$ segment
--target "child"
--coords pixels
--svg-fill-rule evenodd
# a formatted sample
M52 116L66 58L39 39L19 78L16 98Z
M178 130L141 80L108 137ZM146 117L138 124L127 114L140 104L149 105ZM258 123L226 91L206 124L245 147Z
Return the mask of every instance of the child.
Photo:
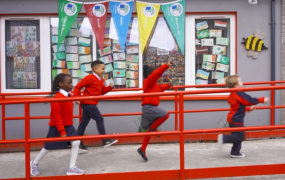
M97 60L92 62L91 66L93 73L83 78L75 87L73 92L75 97L76 96L81 96L81 94L80 90L85 87L83 94L83 96L100 96L105 94L110 91L113 87L113 86L112 82L108 87L105 87L104 82L103 76L105 71L105 66L103 62L99 60ZM83 110L81 123L80 123L77 131L79 136L80 135L84 135L85 130L91 118L95 120L97 125L98 132L101 134L106 134L105 128L104 125L104 120L97 106L98 102L98 100L86 100L80 102L81 106ZM103 139L103 143L104 147L107 147L117 142L119 140ZM81 142L80 147L83 151L84 150L88 151L87 147Z
M49 129L47 137L59 137L74 136L78 136L73 125L73 101L66 101L64 102L51 102L51 112L50 116ZM70 75L61 73L56 76L53 83L52 91L56 93L54 98L66 98L70 97L70 93L68 92L72 90L72 79ZM39 162L50 150L67 148L69 142L65 141L66 142L47 142L41 150L35 159L30 161L31 175L34 176L40 176L39 167ZM71 150L71 157L69 167L66 173L68 175L81 175L85 173L85 171L78 168L75 164L78 154L79 147L80 141L76 140L71 142L72 147Z
M251 105L255 105L259 103L268 103L269 99L268 97L254 98L253 98L244 92L237 91L239 92L231 92L228 99L228 103L230 104L230 112L228 113L227 122L229 123L229 127L231 128L240 127L244 127L244 120L245 112L254 110L255 107ZM227 135L219 134L218 137L218 144L221 145L224 143L233 143L233 146L231 150L231 155L229 155L233 158L245 157L245 155L244 154L240 152L241 148L242 141L245 139L245 132L232 132L231 135ZM226 86L230 88L241 88L243 84L240 77L237 75L230 75L226 80Z
M169 115L170 114L166 111L158 107L159 103L159 97L143 97L142 100L142 128L147 129L148 133L150 131L156 131L156 130L164 121L168 119ZM151 67L146 65L143 66L143 75L144 79L143 86L143 92L145 93L162 92L170 88L171 84L166 84L160 85L156 82L161 76L164 72L166 70L173 64L170 60L169 63L161 66L155 70ZM148 159L146 156L146 148L149 142L151 137L150 136L144 138L142 145L137 151L146 162Z

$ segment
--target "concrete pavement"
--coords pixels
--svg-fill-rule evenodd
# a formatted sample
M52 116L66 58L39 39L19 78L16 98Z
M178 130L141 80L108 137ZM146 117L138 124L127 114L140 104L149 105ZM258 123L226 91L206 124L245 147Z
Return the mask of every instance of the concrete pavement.
M109 173L116 172L148 171L161 170L166 170L179 169L179 143L173 143L169 144L149 144L147 151L148 162L145 162L137 152L137 148L141 146L139 144L125 145L114 145L108 148L98 147L89 147L89 152L85 154L79 154L76 165L80 168L85 170L87 174ZM285 164L285 141L284 137L279 139L253 140L243 142L242 152L247 156L243 158L230 158L229 154L231 146L230 144L226 144L219 148L216 143L185 143L185 168L200 168L215 167L238 166L269 164ZM65 175L70 159L70 149L51 151L40 163L40 168L41 176ZM14 153L0 153L0 178L17 178L25 176L25 161L24 152L18 152ZM222 178L214 178L215 180L219 179L228 180L274 179L279 180L285 180L285 174L283 175L261 176L240 177ZM31 159L34 159L37 155L39 151L31 151Z

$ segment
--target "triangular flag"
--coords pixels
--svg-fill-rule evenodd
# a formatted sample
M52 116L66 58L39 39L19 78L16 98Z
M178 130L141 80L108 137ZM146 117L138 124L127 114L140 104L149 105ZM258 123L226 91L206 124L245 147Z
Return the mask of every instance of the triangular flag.
M84 4L84 7L88 17L94 33L98 44L101 51L103 51L104 45L105 30L106 22L108 7L108 2L98 2L100 3L90 4Z
M143 53L147 42L150 34L154 25L155 24L158 13L159 13L160 5L156 5L148 4L136 1L137 10L139 26L140 41L141 51Z
M68 33L77 16L81 9L82 5L82 3L68 1L66 0L59 0L59 16L58 35L58 49Z
M173 33L179 47L183 55L184 53L184 46L185 42L184 41L185 37L184 33L185 21L185 0L183 0L178 2L162 5L161 6L162 10L164 14L168 24Z
M128 28L130 22L132 11L133 5L133 1L127 2L122 2L110 1L110 11L111 11L114 23L118 37L121 49L123 52L125 49L125 45L127 36Z

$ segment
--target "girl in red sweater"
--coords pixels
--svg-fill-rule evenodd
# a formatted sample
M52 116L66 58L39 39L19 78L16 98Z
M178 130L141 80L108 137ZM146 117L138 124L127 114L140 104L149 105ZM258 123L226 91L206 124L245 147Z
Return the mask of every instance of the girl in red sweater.
M50 116L49 129L47 137L60 137L73 136L77 136L76 130L73 125L73 101L66 101L62 102L51 102L51 112ZM56 93L54 98L67 98L71 96L70 92L72 89L72 79L70 75L61 73L56 76L54 80L52 89L52 93ZM41 150L35 159L30 161L31 176L40 176L39 166L39 162L50 150L67 148L69 142L65 141L63 142L47 142ZM80 175L85 173L85 171L78 168L75 164L78 154L79 147L80 141L76 140L71 142L72 147L71 150L71 157L69 167L66 173L68 175Z
M160 102L159 97L143 97L142 100L142 128L147 129L148 133L150 131L156 131L156 130L163 122L167 120L169 116L168 112L158 107L159 103ZM143 92L145 93L162 92L170 88L171 84L167 84L159 85L156 81L161 77L165 70L167 70L172 64L171 60L168 63L161 66L155 70L151 67L146 65L143 66L143 75L144 79L143 86ZM146 162L148 159L146 156L146 148L149 142L151 137L150 136L144 138L142 145L137 151Z

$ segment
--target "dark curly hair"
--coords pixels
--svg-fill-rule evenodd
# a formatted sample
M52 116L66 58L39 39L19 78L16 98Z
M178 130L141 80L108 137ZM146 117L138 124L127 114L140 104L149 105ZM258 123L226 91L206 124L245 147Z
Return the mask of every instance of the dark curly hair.
M143 77L146 79L154 70L154 68L150 66L146 65L144 65L143 68Z

